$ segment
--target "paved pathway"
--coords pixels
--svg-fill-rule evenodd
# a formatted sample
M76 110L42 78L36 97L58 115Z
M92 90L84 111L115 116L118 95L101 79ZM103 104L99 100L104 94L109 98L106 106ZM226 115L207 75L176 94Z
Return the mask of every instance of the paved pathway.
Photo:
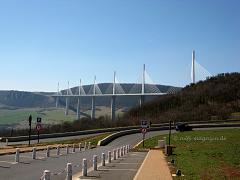
M134 179L135 180L172 180L172 177L167 163L165 159L165 156L161 150L150 150L147 155L142 165L136 175Z
M143 161L147 153L148 152L131 152L116 160L113 160L112 163L108 164L107 163L105 167L103 166L99 167L97 171L93 171L89 172L87 177L80 177L80 179L91 179L110 180L116 179L119 180L132 180L137 172ZM74 178L74 180L79 180L79 178Z

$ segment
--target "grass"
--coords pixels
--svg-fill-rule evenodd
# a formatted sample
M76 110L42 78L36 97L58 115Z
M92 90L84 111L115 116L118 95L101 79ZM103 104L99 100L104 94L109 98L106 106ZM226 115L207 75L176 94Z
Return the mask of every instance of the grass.
M173 134L171 140L172 144L176 146L174 150L174 155L168 157L168 160L174 159L175 163L173 167L173 171L180 169L185 176L182 178L177 178L175 179L198 180L202 179L205 180L210 180L214 179L218 180L233 179L240 179L240 140L239 142L240 134L240 129L227 129L223 130L199 131L186 132ZM148 149L149 148L157 146L158 140L163 138L163 136L157 136L150 139L146 140L145 145ZM141 143L138 147L142 147Z

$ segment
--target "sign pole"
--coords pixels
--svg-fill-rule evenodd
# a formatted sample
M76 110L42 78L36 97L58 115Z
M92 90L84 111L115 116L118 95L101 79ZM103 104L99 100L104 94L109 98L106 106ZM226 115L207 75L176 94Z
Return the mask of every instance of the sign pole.
M170 145L171 140L170 142L171 137L171 121L169 121L169 147Z
M144 143L145 137L145 133L143 133L143 149L144 147Z
M39 142L39 129L38 131L38 144Z
M29 147L31 143L31 141L30 143L31 139L31 128L32 116L30 114L29 119Z

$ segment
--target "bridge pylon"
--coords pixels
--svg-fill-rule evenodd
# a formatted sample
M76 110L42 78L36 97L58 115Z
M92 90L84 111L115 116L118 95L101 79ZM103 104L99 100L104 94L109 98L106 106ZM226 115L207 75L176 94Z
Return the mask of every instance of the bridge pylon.
M144 97L145 91L145 79L146 67L144 63L143 67L142 78L142 86L141 95L139 101L140 108L142 106L145 101L145 95Z
M82 83L80 78L79 91L78 93L79 95L77 99L78 100L77 103L77 115L76 119L79 120L80 120L81 116L80 115L81 110L80 112L81 108L80 107L80 101L81 91Z
M68 96L66 98L66 104L65 115L68 115L69 113L69 100L70 100ZM69 89L69 80L68 83L67 95L69 95L70 90Z
M96 76L94 76L93 92L92 101L91 117L91 119L95 119L96 104L96 96L95 98L96 94Z
M115 97L116 89L116 71L114 71L113 86L113 93L111 99L111 117L112 121L115 121L116 113L116 95Z

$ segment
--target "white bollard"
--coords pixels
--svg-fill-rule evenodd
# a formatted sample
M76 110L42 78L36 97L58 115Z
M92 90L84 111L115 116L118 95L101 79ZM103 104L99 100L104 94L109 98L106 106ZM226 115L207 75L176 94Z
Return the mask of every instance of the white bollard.
M72 152L75 153L75 144L73 144L73 147Z
M50 180L50 176L51 174L49 170L46 170L44 171L43 180Z
M88 145L88 149L91 149L91 142L89 142Z
M72 180L72 164L71 163L67 163L67 173L66 180Z
M129 153L129 145L127 145L126 148L126 153Z
M66 148L66 154L69 154L69 145L67 145Z
M111 151L108 151L108 163L111 163L111 160L112 156L111 158L112 154Z
M82 143L79 143L79 151L81 151L82 145Z
M83 159L82 164L82 175L86 177L87 175L87 160L85 159Z
M105 161L106 157L105 153L102 153L102 166L105 166Z
M87 148L87 142L85 142L84 148L85 152Z
M33 147L32 154L32 158L35 159L36 159L36 147Z
M120 155L122 158L123 154L123 147L121 147L120 150Z
M15 162L19 163L17 162L19 162L20 150L18 147L16 150L15 158Z
M97 155L94 155L93 158L93 167L94 171L97 171Z
M121 149L117 148L117 158L120 158L120 150Z
M60 146L57 146L57 150L56 155L59 156L60 154Z
M117 152L116 154L116 149L114 149L113 152L113 160L116 160L117 158L117 154L116 156Z
M127 154L126 153L126 148L127 147L123 146L123 155Z
M46 155L46 157L50 157L50 148L51 147L47 146Z
M167 144L166 139L166 137L163 137L163 139L165 143L165 146Z
M6 139L6 146L8 146L8 139Z

